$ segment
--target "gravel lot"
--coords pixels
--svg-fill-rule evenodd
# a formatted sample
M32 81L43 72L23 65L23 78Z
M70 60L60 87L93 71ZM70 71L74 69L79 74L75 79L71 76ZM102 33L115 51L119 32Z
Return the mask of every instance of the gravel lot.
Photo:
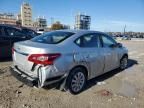
M89 81L86 90L78 95L72 95L68 92L63 92L59 90L56 89L55 86L51 86L46 88L39 89L34 87L29 87L25 85L17 80L11 75L9 71L9 67L12 63L11 60L7 59L8 60L2 60L0 63L0 108L69 108L123 108L144 108L144 42L142 41L121 41L124 45L128 47L129 51L129 64L127 69L121 72L117 70L113 71Z

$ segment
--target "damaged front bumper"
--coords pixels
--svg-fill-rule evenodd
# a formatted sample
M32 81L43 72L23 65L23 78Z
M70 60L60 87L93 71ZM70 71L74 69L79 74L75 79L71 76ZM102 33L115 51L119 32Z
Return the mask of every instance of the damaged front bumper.
M17 79L27 85L33 87L34 86L38 87L42 87L47 85L51 85L50 84L58 82L66 78L67 75L63 75L50 78L46 78L45 74L41 73L41 75L36 78L32 77L19 69L17 66L11 66L10 69L11 74Z

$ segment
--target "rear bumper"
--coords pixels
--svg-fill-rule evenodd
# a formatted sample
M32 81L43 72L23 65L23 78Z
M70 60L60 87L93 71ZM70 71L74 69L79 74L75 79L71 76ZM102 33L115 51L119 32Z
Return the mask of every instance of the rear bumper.
M10 70L13 76L20 81L29 86L33 87L34 86L41 87L55 83L60 81L64 79L65 77L66 79L66 75L58 76L46 79L42 85L43 86L39 85L38 84L39 78L34 78L25 73L20 70L15 66L11 66L13 67L10 67Z
M11 68L10 66L10 71L13 76L20 81L29 86L34 87L32 86L37 86L38 82L38 78L33 78L29 76L23 72L19 70L14 66L12 66Z

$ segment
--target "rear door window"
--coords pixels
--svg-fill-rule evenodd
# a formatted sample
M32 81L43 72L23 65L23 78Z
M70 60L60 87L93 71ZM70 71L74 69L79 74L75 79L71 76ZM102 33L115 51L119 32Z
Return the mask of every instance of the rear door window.
M70 32L58 31L54 31L56 32L52 32L46 33L42 35L36 37L32 39L31 40L31 41L36 42L50 44L55 44L59 43L63 41L74 34L75 33Z
M75 43L79 46L82 47L96 47L97 48L101 46L100 43L99 36L96 34L88 34L86 35L79 37L81 38L76 39Z

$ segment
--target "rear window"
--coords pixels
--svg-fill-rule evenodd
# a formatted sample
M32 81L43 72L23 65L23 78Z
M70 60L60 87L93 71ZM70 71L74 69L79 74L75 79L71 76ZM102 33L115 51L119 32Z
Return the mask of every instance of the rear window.
M75 33L69 32L55 31L56 32L52 32L46 33L42 35L36 37L32 39L31 40L31 41L36 42L50 44L55 44L59 43L63 41L74 34Z

